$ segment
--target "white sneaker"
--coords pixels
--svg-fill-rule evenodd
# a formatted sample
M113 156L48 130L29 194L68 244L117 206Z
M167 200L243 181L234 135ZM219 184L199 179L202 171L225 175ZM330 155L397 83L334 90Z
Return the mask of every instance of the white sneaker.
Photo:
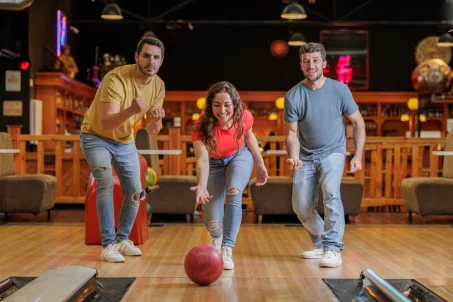
M218 238L211 237L211 239L209 245L213 247L220 252L221 252L222 237L224 236L222 236Z
M221 252L224 264L224 269L226 270L230 270L234 269L234 263L232 257L232 248L228 246L222 246L221 248Z
M100 259L104 261L116 263L119 262L125 262L125 258L121 255L115 247L115 246L111 244L104 248L103 248Z
M319 259L323 257L324 253L324 249L321 245L321 247L317 247L315 246L312 250L308 251L304 251L301 256L302 258L307 259Z
M341 252L338 251L326 250L319 264L320 267L327 267L331 268L340 266L342 265L342 261Z
M135 244L130 240L123 240L122 242L115 244L115 247L118 251L120 253L123 255L128 256L138 256L142 255L142 253L140 249L133 245Z

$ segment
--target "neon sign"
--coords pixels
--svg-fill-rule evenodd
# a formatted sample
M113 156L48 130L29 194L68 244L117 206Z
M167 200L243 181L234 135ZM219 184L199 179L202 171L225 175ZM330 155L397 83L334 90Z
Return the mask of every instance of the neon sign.
M58 10L57 13L57 46L56 48L57 56L61 56L61 46L65 45L66 44L67 36L67 19L64 13L60 10Z
M349 85L350 81L352 80L352 76L353 70L350 66L351 55L341 55L340 57L339 55L337 66L336 65L337 80L347 85Z

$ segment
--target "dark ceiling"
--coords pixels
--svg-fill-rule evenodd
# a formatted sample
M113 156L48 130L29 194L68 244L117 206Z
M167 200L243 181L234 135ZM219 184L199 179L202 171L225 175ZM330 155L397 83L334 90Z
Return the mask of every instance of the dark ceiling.
M369 31L369 67L370 89L378 91L407 91L412 89L410 78L414 65L414 50L424 37L442 34L453 27L451 21L443 22L442 12L453 12L453 7L448 11L445 3L452 0L314 0L301 0L297 1L307 10L308 19L292 22L281 19L280 15L286 4L279 0L116 0L117 4L123 8L124 19L120 21L107 21L99 18L106 3L105 0L65 0L71 3L69 23L80 29L80 35L68 34L68 42L75 46L73 50L82 69L92 65L96 47L99 46L99 52L125 55L128 62L133 62L134 46L145 31L152 30L166 45L166 61L159 73L166 82L166 87L170 90L204 89L216 81L227 79L246 90L286 90L301 77L298 61L298 48L290 48L287 56L280 58L273 57L269 49L275 39L286 40L290 37L290 32L296 30L302 32L307 41L320 41L321 31L351 29ZM399 67L391 70L382 66L396 60ZM189 23L193 24L194 30L190 29Z
M280 13L289 0L164 0L156 0L141 1L135 0L120 0L115 2L125 10L123 22L139 22L146 23L150 22L189 21L211 21L218 22L222 20L237 21L241 20L250 22L250 24L258 24L262 21L288 22L280 18ZM447 10L445 4L450 0L319 0L299 0L298 2L307 9L308 18L299 22L304 22L308 25L323 22L369 21L413 22L416 26L420 22L437 22L443 19L442 13ZM77 0L77 13L72 22L76 23L81 21L88 22L100 21L100 14L107 0Z

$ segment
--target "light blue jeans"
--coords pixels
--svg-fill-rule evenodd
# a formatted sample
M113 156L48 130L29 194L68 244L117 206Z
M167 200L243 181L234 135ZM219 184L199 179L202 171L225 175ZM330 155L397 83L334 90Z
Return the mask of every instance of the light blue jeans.
M340 153L334 153L321 160L304 161L301 169L295 171L293 178L293 195L292 202L293 208L299 219L303 225L307 230L314 245L318 247L323 246L325 250L341 251L344 245L342 241L345 225L344 210L340 193L340 188L344 165L345 156ZM318 195L319 185L321 185L323 195L324 211L324 221L316 211L316 207L318 200Z
M92 175L96 179L98 186L96 197L96 204L103 247L128 239L138 211L139 205L139 201L145 194L141 188L140 175L140 168L135 143L125 144L110 141L91 134L81 133L80 145L90 167ZM124 198L120 212L117 233L115 229L113 193L114 186L113 182L112 167L115 169L120 182ZM139 199L134 199L133 195L140 193Z
M207 187L208 193L214 197L204 206L205 212L205 221L207 229L213 238L219 238L222 234L222 221L223 223L223 235L222 246L234 247L242 219L242 196L243 190L248 184L253 167L253 156L247 147L243 147L235 154L229 157L218 159L210 158L210 169ZM230 193L227 189L237 189L238 193ZM223 204L226 199L226 210Z

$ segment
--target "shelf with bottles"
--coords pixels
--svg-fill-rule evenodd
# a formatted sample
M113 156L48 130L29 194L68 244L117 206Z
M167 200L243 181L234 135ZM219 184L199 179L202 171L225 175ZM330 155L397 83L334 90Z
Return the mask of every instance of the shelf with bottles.
M371 120L366 120L364 121L366 134L368 136L377 136L378 132L379 126L375 121ZM345 132L346 130L346 136L349 138L353 138L353 127L351 121L350 122L347 118L346 121L346 127Z
M79 96L71 91L66 90L63 88L57 88L56 93L55 105L57 109L64 110L80 115L84 115L88 109L92 101L85 97Z
M174 123L174 119L171 117L166 116L166 117L162 119L162 127L163 129L161 130L167 129L173 127Z
M410 110L403 104L387 104L382 106L381 117L384 120L400 120L403 115L410 115ZM446 117L444 113L444 105L431 105L424 109L420 112L427 118L435 118L442 119Z
M278 110L275 105L275 103L265 102L251 102L249 103L245 103L246 107L254 117L256 119L267 119L268 121L270 114L274 113L278 115Z
M423 113L428 119L435 118L441 118L443 119L445 117L444 112L445 114L443 106L430 106L422 111L422 115Z
M416 92L390 92L354 91L353 96L365 121L367 135L372 136L385 136L398 135L405 136L406 129L410 123L401 119L403 115L412 116L415 112L408 109L408 101L416 96ZM280 135L286 133L282 109L277 109L277 104L276 100L283 96L287 92L283 91L241 91L241 97L247 109L252 113L255 121L253 131L257 133L268 133L271 129ZM181 123L182 133L190 133L190 128L193 114L202 112L196 105L198 99L205 96L207 92L201 91L167 91L163 109L167 109L168 106L167 116L173 117L176 116L181 116ZM453 117L453 104L443 103L428 104L423 109L426 115L427 121L422 124L422 127L432 128L438 128L437 131L442 131L442 135L446 135L447 131L446 126L446 122L448 118ZM270 120L269 115L273 113L277 114L277 120ZM345 117L345 125L347 125L347 117ZM435 108L428 111L430 107ZM276 117L273 114L271 118Z
M184 124L193 120L193 118L197 119L197 115L199 118L199 116L202 112L202 110L198 108L197 107L195 103L186 103L184 107Z
M359 110L362 116L365 120L370 119L377 117L378 112L378 108L377 104L359 104Z
M377 134L378 129L378 125L373 121L365 120L365 127L366 135L369 136L376 136Z
M80 128L83 121L84 115L74 114L72 112L64 110L57 110L57 114L55 124L56 125L55 134L68 134L66 133L75 134L79 134L80 132Z
M165 103L164 101L164 105L163 108L165 111L165 116L162 120L162 129L160 133L161 134L168 134L168 128L174 127L175 122L175 118L181 118L180 104L176 103L169 102Z
M165 118L167 119L176 117L181 116L180 107L178 103L174 103L168 102L169 103L164 103L163 109L165 110Z
M382 104L381 114L381 118L391 120L399 120L403 114L408 114L410 110L408 108L406 104Z

